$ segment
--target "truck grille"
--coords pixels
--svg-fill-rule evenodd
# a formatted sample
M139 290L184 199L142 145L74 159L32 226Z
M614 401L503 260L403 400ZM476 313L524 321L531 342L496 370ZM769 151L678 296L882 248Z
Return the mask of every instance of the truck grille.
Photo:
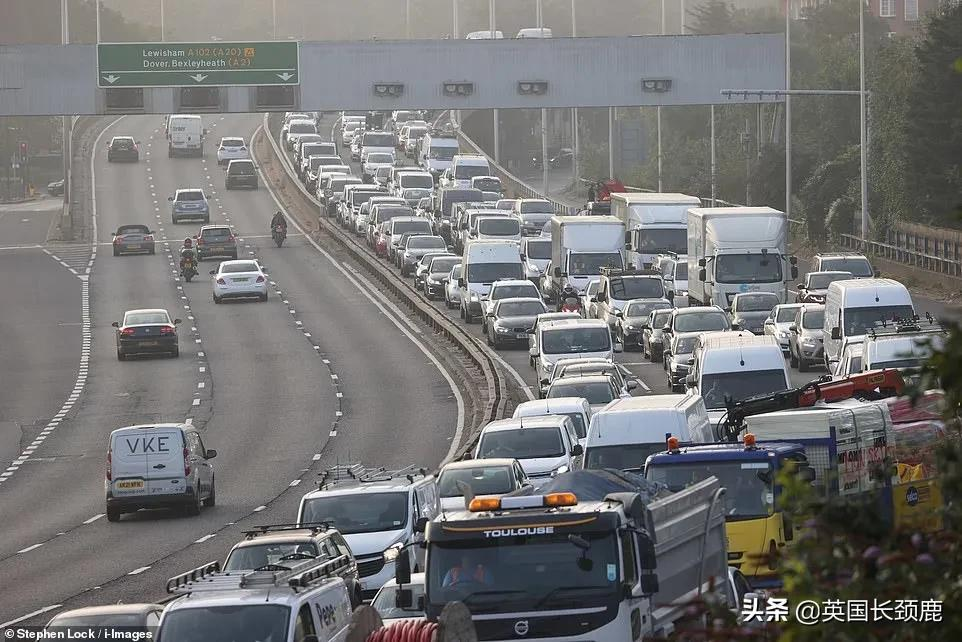
M356 561L357 563L358 573L360 577L366 577L375 575L383 569L384 565L384 557L380 554L376 557Z

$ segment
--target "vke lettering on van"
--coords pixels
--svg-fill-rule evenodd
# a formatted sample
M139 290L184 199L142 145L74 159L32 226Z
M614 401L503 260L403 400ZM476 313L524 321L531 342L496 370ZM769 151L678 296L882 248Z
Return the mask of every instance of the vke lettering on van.
M158 437L140 438L136 438L132 440L128 438L124 439L131 454L164 453L172 452L168 445L169 436L156 436Z
M490 538L505 537L554 534L554 529L551 525L544 527L527 527L487 530L483 531L485 537Z

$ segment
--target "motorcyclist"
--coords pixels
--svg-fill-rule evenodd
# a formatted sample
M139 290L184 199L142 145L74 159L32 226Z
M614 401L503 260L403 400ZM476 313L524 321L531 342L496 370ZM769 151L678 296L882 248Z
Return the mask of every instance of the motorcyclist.
M570 284L566 284L563 288L559 298L560 306L570 308L575 311L579 311L581 306L581 300L578 290Z
M190 261L192 266L196 268L196 254L193 245L192 238L188 237L184 239L180 253L182 264L185 259Z
M279 209L274 215L271 221L270 226L270 230L272 234L277 226L281 226L285 235L286 235L287 231L287 222L282 212Z

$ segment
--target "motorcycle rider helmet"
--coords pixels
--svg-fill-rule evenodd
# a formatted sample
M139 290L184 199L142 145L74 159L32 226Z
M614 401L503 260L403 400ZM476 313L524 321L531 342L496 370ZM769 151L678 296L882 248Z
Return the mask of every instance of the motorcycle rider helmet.
M192 239L189 237L185 238L185 239L183 243L183 247L186 248L191 248L192 246Z

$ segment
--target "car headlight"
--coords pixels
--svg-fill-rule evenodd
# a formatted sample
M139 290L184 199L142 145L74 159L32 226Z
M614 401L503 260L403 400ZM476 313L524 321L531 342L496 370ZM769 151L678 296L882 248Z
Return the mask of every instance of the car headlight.
M403 549L403 544L399 542L386 549L383 553L383 558L386 563L394 562L398 558L401 553Z
M481 301L479 295L475 292L471 292L470 295L470 301L475 302Z
M569 472L570 468L568 464L564 464L552 470L552 475L556 475L565 473Z
M814 340L803 340L802 343L803 347L809 348L813 348L817 345Z
M786 338L786 340L789 336L789 332L787 331L781 330L777 332L777 336L780 338Z
M496 332L507 333L511 332L510 328L504 327L497 322L493 325Z

